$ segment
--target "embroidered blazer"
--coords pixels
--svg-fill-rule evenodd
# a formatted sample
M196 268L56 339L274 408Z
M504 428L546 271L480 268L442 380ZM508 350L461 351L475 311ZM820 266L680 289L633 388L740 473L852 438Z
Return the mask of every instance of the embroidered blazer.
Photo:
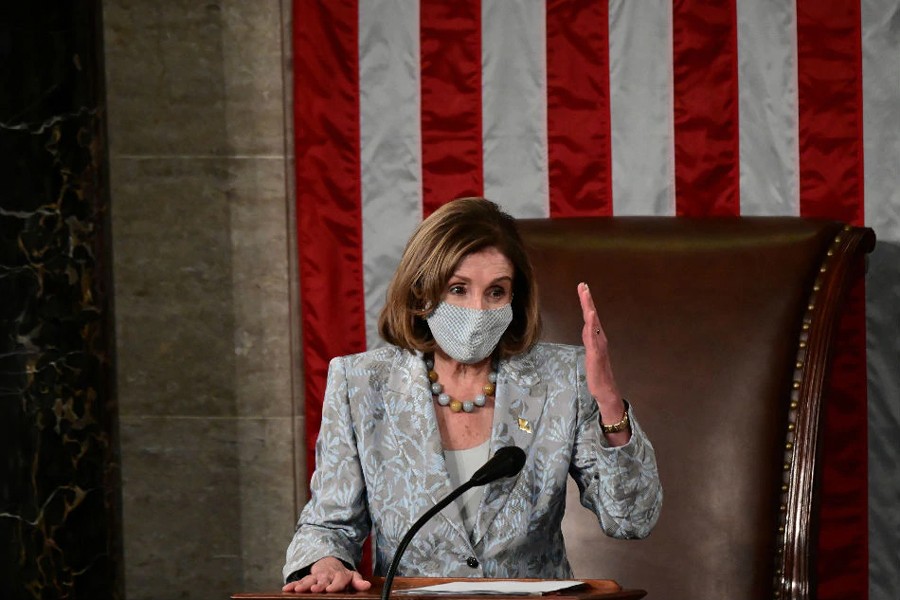
M600 428L599 411L586 386L583 347L539 343L528 353L500 362L489 454L504 446L517 445L525 451L527 460L520 474L486 485L472 534L466 531L456 503L452 503L420 530L405 552L397 574L403 576L534 578L567 578L571 576L560 524L565 510L567 477L572 475L580 490L582 504L597 515L600 528L608 535L620 538L647 537L658 516L663 498L653 448L631 412L632 439L625 446L610 448ZM311 498L303 509L286 557L284 577L328 555L358 565L364 538L374 532L375 575L384 575L402 538L418 517L452 491L445 464L428 377L421 355L391 346L331 360L316 453L316 469L311 482Z

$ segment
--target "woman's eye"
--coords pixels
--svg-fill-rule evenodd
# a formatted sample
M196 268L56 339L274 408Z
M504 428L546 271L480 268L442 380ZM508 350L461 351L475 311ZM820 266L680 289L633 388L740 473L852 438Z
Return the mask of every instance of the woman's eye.
M492 288L489 292L490 297L494 299L502 299L506 297L507 293L505 289L501 288Z
M454 285L449 288L448 293L454 295L461 295L465 293L465 289L464 286L458 285Z

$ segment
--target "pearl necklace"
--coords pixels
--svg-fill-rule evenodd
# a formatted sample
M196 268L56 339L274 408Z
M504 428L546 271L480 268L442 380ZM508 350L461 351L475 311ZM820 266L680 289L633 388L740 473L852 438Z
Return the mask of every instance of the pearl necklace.
M428 373L428 377L430 382L432 395L436 396L438 404L449 408L453 413L463 412L470 413L474 411L475 407L484 407L488 396L493 397L495 393L497 377L497 365L492 363L492 369L488 376L488 381L483 387L483 393L479 394L472 400L466 401L462 401L452 398L448 394L444 393L442 384L438 382L438 374L434 369L434 362L433 358L425 358L424 360Z

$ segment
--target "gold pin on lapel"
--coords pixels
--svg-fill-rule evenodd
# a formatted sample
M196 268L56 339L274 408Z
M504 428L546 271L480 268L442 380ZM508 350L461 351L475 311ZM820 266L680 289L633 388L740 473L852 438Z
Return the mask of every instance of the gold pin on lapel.
M521 417L517 418L517 422L519 429L527 433L531 434L533 431L531 425L528 420Z

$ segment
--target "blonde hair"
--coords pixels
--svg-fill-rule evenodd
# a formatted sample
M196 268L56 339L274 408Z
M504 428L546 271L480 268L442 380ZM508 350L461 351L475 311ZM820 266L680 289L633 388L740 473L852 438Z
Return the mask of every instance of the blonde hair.
M531 265L513 217L504 212L494 203L482 198L460 198L444 205L421 223L408 242L398 267L389 285L385 304L379 318L379 332L385 341L407 349L428 352L434 351L436 344L424 318L441 302L448 282L465 256L491 247L497 248L512 264L514 269L512 295L513 320L498 344L499 357L503 358L529 350L540 336L541 325L537 288Z

